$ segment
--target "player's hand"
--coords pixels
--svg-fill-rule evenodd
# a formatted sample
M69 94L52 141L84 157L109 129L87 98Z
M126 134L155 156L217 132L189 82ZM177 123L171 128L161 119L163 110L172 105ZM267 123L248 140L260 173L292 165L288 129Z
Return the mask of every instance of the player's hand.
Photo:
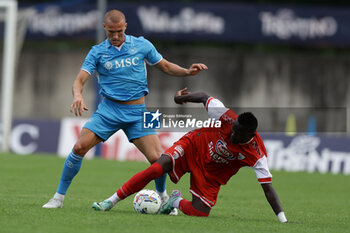
M177 92L175 96L181 96L186 95L192 93L188 91L187 92L188 88L186 86L185 88L178 91Z
M208 70L208 68L205 64L199 63L195 63L197 64L192 64L190 68L189 69L188 68L189 74L193 76L197 74L201 71L204 70Z
M180 90L176 92L174 99L175 103L179 104L183 104L187 102L184 102L180 101L180 98L178 98L184 95L190 94L191 92L186 91L188 90L187 87L185 88Z
M83 111L88 111L88 107L86 105L83 97L81 96L76 96L73 101L70 107L70 112L74 112L75 116L82 116Z

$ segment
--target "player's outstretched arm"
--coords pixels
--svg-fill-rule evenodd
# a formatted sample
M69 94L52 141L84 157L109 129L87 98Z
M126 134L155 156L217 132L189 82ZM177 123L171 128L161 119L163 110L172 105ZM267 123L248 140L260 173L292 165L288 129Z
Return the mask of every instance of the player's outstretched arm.
M193 76L197 74L203 70L207 70L208 68L205 64L199 63L192 64L188 69L182 67L174 63L170 62L163 58L156 66L158 68L168 75L179 77L183 77L192 75Z
M192 93L187 91L187 88L184 88L184 89L177 91L174 97L174 99L175 103L179 104L183 104L187 102L199 103L203 103L205 105L207 101L210 96L203 92L198 92Z
M274 212L277 216L280 222L285 223L287 222L287 220L284 213L278 196L276 192L271 183L264 183L266 184L261 184L261 185L263 189L267 200L272 208Z

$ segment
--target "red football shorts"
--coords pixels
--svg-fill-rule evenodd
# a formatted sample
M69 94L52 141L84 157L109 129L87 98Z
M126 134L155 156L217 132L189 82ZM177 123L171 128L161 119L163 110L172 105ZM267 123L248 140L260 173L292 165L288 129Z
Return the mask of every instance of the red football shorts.
M210 208L214 206L216 202L218 193L220 189L220 184L214 181L209 180L205 175L204 169L204 162L203 155L199 154L197 148L194 144L200 145L199 138L196 131L191 131L184 136L172 145L173 146L166 150L165 154L170 155L172 159L173 163L173 170L168 173L172 181L176 184L185 173L190 172L190 192L195 196L201 199L201 201L205 204ZM203 146L207 146L207 145L203 143ZM194 143L196 139L198 141Z

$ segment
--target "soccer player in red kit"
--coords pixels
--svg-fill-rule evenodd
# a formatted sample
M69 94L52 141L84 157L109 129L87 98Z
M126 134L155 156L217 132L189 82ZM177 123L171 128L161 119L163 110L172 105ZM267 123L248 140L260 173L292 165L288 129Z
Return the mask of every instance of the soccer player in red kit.
M189 93L186 88L177 92L174 99L177 104L182 104L187 102L204 103L210 117L221 121L221 127L217 128L213 127L202 128L191 131L176 142L153 164L145 170L136 174L120 188L109 198L101 202L95 202L92 207L96 210L100 210L104 211L109 210L119 201L124 199L130 195L139 191L146 186L149 182L165 173L169 174L171 180L176 184L184 174L190 172L190 191L192 194L192 201L185 200L181 197L181 193L177 190L172 193L168 202L163 204L160 210L161 214L168 214L175 208L179 208L184 214L194 216L209 216L210 210L216 203L219 190L221 185L225 185L231 177L237 173L241 167L249 166L253 168L265 194L267 200L280 221L287 222L286 218L279 200L278 196L271 183L272 176L267 165L266 150L262 140L256 130L258 123L253 113L247 112L237 115L234 111L227 108L219 100L209 96L204 93Z

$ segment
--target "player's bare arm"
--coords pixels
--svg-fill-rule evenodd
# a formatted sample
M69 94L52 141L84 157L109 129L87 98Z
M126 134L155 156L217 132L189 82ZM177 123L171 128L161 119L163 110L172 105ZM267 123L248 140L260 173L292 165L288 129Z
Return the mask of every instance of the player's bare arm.
M199 63L193 64L187 69L180 66L171 62L170 62L163 58L156 66L158 68L164 72L165 73L172 76L183 77L192 75L193 76L197 74L203 70L207 70L208 68L205 64Z
M287 220L285 216L278 196L277 193L273 187L271 183L264 183L266 184L261 184L261 185L263 189L267 200L272 208L274 212L278 217L281 222L287 222Z
M184 89L177 91L174 97L174 99L175 103L179 104L183 104L187 102L200 103L206 104L207 100L210 96L203 92L198 92L192 93L187 91L187 88L184 88Z
M83 88L84 85L90 75L89 73L83 70L80 70L73 84L72 91L73 97L73 101L70 107L70 112L74 112L75 116L82 116L83 111L88 111L88 107L86 106L85 101L82 94Z

